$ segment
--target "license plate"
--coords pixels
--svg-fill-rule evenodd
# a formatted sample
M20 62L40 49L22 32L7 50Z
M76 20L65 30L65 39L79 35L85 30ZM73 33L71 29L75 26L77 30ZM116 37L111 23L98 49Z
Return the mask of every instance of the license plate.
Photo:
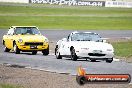
M30 46L30 49L37 49L37 46Z
M102 53L102 50L93 50L93 53Z

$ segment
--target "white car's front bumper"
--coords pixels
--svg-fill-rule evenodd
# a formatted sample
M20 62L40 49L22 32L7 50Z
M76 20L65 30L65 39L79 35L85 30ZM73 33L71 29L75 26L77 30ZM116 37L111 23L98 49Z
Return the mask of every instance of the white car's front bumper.
M114 53L109 51L103 51L98 53L94 53L93 50L89 51L90 50L78 50L80 51L76 51L76 55L80 58L89 58L100 59L104 59L113 58L114 57Z

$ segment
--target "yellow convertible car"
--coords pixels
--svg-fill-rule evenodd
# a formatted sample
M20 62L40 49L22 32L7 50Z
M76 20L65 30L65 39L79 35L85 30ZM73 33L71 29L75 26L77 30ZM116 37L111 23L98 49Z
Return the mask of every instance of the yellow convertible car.
M49 53L49 42L47 38L40 33L39 29L35 26L11 26L8 31L6 35L3 36L2 42L4 46L4 51L6 52L10 52L8 51L13 50L16 54L20 54L20 51L25 52L32 52L33 55L37 54L37 51L42 51L43 55L48 55Z

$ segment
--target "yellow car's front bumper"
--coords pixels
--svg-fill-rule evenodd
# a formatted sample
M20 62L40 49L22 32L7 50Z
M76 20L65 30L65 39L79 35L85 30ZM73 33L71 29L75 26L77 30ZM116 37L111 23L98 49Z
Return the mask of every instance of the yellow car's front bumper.
M20 50L25 51L30 51L35 50L39 51L49 48L49 44L47 43L43 45L23 45L19 44L17 45Z

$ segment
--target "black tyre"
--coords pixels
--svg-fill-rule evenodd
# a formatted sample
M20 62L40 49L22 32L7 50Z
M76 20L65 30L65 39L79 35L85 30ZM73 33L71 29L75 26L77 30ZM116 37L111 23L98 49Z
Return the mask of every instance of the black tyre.
M96 62L96 60L95 59L91 59L90 58L91 62Z
M5 46L4 48L4 52L9 52L11 50L9 49Z
M2 44L5 45L5 41L3 39Z
M15 42L13 47L15 54L20 54L20 50L16 44Z
M58 49L58 45L57 44L55 50L55 54L56 56L56 52Z
M32 55L36 55L37 53L37 51L32 51Z
M75 52L75 49L73 47L71 50L71 58L73 61L77 61L78 58Z
M83 76L78 76L77 75L76 80L79 85L84 85L86 82L86 78Z
M55 50L55 54L57 59L62 59L62 56L60 54L58 50L58 47L56 47Z
M42 51L43 55L45 55L45 56L49 54L49 45L48 48Z
M111 63L113 60L113 58L110 58L106 60L107 63Z

